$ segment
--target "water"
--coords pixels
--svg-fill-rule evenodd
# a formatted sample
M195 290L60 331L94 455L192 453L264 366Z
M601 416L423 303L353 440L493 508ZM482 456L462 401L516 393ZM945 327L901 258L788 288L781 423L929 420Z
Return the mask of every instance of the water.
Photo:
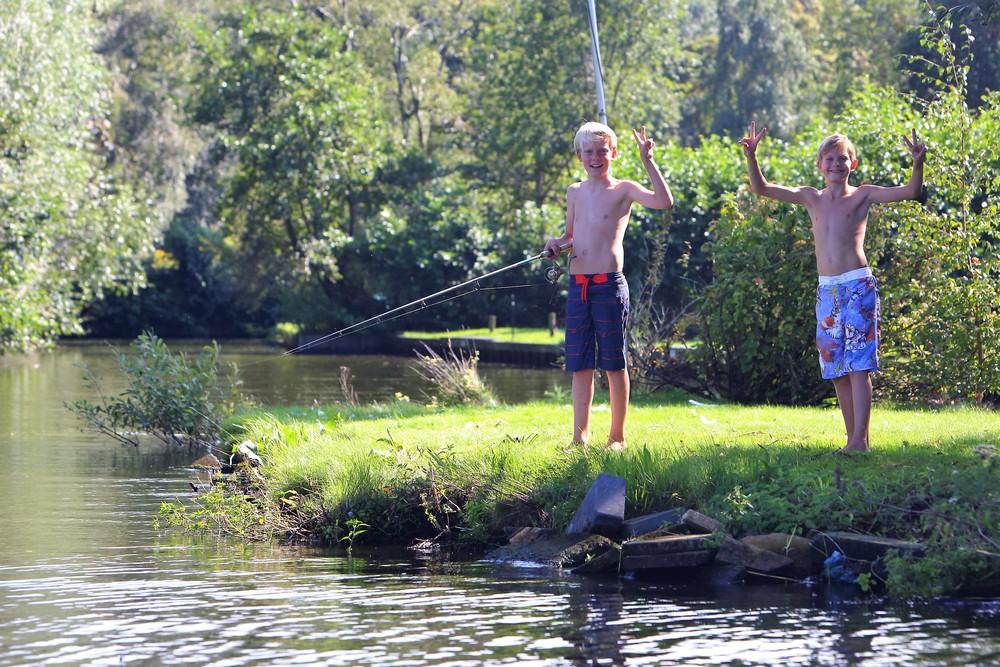
M348 558L342 553L158 533L150 524L161 500L190 499L190 453L151 446L134 452L82 431L61 403L88 395L76 364L84 362L109 370L114 362L108 350L100 347L72 347L49 354L0 362L0 665L476 665L988 665L1000 663L1000 602L968 601L924 607L892 607L854 603L800 586L757 586L709 590L636 581L598 581L541 571L415 558L404 552L384 550ZM344 358L296 357L247 367L245 388L264 402L322 403L337 397L336 373ZM418 397L420 393L400 359L348 358L364 400L401 391ZM502 394L530 397L566 381L559 373L493 369L487 373ZM272 350L241 347L234 356L245 365L270 357Z

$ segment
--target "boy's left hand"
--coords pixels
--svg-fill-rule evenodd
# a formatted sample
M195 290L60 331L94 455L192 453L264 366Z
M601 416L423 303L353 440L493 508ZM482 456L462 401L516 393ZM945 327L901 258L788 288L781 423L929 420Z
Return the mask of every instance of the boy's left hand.
M641 126L641 135L634 127L632 130L633 136L639 149L641 158L645 161L653 159L653 150L655 145L652 139L647 139L645 126Z
M920 142L916 134L915 129L911 129L912 140L905 135L902 136L902 141L911 155L914 162L923 161L925 157L927 148L925 143Z

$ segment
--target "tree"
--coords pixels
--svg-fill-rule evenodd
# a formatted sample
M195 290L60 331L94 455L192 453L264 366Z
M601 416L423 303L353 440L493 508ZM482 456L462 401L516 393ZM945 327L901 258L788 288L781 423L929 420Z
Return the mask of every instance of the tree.
M94 18L76 2L26 0L0 5L0 135L0 215L4 216L0 239L0 303L0 351L26 350L52 341L56 336L81 332L81 312L85 305L111 291L136 289L143 281L141 260L149 251L156 227L137 194L114 175L106 160L111 131L107 77L94 51L96 31Z
M224 20L219 29L200 40L204 54L198 89L191 106L194 120L223 132L215 151L224 168L222 180L224 192L217 211L231 243L239 247L243 257L242 278L247 292L257 298L307 281L320 287L331 300L337 296L333 285L341 278L336 255L360 228L371 182L384 157L381 117L368 101L377 94L346 47L346 35L337 27L310 12L294 9L285 12L248 10Z

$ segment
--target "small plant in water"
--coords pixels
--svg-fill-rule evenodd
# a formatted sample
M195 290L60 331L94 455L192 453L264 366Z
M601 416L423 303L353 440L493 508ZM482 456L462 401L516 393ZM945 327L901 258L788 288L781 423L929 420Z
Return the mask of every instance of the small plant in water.
M367 532L368 525L349 513L349 518L345 521L346 527L346 533L340 537L340 542L345 543L348 554L352 552L354 541L361 535Z
M97 430L125 445L138 446L140 434L149 434L166 443L180 445L213 444L217 441L223 418L238 402L238 381L232 382L227 390L223 387L218 371L220 347L216 344L205 347L203 353L191 359L183 353L172 354L164 342L154 334L144 333L132 343L130 352L118 352L118 367L128 380L128 387L116 397L108 397L101 389L99 378L85 367L85 384L100 397L99 404L81 399L65 406Z

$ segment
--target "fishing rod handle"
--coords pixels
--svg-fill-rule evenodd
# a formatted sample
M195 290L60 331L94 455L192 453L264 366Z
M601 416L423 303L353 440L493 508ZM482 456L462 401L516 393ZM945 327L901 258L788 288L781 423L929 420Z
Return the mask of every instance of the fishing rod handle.
M573 247L573 241L569 241L559 245L560 252L567 250ZM546 250L541 253L541 258L550 258L554 255L551 250Z

